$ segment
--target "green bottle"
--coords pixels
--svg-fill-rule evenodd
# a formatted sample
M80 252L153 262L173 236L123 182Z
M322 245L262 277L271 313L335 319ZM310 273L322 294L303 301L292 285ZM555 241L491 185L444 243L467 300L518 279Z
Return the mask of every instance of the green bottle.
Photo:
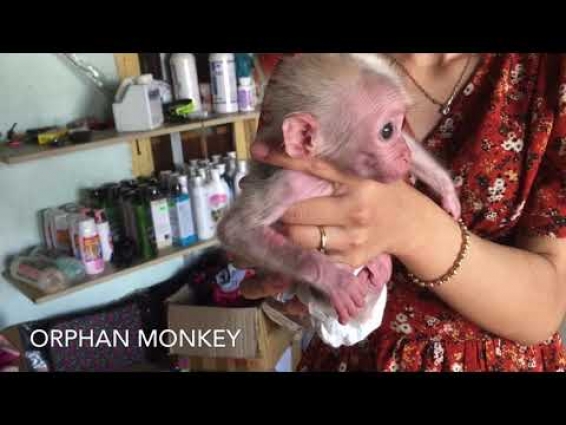
M147 198L147 186L143 186L136 191L133 198L133 205L132 203L137 233L137 238L138 250L140 259L146 261L156 257L157 251L153 239L153 231L151 213L149 206L149 202Z

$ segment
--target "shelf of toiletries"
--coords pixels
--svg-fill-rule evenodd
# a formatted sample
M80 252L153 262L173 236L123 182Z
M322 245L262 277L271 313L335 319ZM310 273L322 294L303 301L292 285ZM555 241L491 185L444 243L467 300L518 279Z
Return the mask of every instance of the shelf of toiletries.
M211 159L194 159L174 170L161 172L152 177L144 177L83 189L80 201L42 210L40 214L44 245L15 256L10 260L4 276L33 301L37 303L51 300L103 283L132 272L153 266L161 262L205 249L218 244L216 237L216 227L224 212L239 194L238 183L248 172L247 161L236 159L236 153L232 151L223 156L214 154Z
M127 267L121 267L111 264L107 264L103 272L97 275L88 276L63 290L51 293L45 293L14 278L6 270L3 274L3 278L19 289L23 294L36 304L52 301L95 286L112 281L117 278L125 276L132 273L153 267L161 263L177 258L200 252L206 249L217 246L219 243L216 238L211 240L197 243L187 247L170 247L159 252L155 258L144 261L139 259Z
M259 112L243 112L245 113L222 114L212 114L202 119L192 119L186 122L173 124L166 124L152 130L139 132L119 132L112 130L91 132L90 140L83 143L76 143L60 146L55 146L51 144L40 145L36 143L23 143L17 146L0 146L0 161L9 164L15 164L25 162L82 151L100 148L130 141L189 131L192 131L259 118Z

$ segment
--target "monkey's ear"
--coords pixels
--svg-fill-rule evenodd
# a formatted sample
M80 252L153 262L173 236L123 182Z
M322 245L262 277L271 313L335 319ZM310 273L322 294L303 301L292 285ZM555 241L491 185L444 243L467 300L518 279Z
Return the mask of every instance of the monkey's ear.
M304 112L298 112L286 116L283 122L282 128L284 139L284 147L287 154L292 157L308 157L314 153L315 145L319 129L318 120L312 114Z

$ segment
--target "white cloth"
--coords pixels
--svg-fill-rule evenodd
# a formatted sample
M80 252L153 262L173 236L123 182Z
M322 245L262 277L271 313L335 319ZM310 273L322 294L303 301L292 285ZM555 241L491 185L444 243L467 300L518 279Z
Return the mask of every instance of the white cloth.
M322 302L313 296L309 288L305 285L300 285L297 291L297 296L301 302L307 306L310 314L311 322L316 333L325 343L335 348L342 346L352 346L365 339L372 332L381 326L382 321L387 299L387 285L384 284L380 292L371 292L366 297L366 305L356 318L352 319L345 325L340 324L336 313L333 307L326 302Z
M308 309L311 322L314 330L325 343L335 348L342 346L352 346L363 340L381 325L386 304L387 298L387 285L383 285L382 289L378 292L370 292L366 297L366 305L356 318L352 319L345 325L340 324L335 309L327 302L321 300L313 295L310 289L307 285L298 285L295 291L290 291L280 295L277 299L282 302L286 302L296 296ZM356 277L365 267L361 267L353 272Z

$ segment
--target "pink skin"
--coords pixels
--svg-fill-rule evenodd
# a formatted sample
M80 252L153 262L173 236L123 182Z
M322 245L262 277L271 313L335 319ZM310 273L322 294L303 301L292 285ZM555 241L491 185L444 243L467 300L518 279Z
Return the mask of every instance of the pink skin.
M365 296L369 290L379 290L391 275L391 257L387 254L382 254L368 264L368 270L375 275L370 281L379 282L378 287L370 288L366 279L358 279L352 273L350 268L334 263L326 256L316 251L308 251L293 244L273 227L290 206L313 197L328 196L334 193L334 187L329 183L310 175L294 171L278 170L276 177L269 180L256 180L244 189L241 196L219 224L218 237L228 249L246 258L253 264L261 264L263 268L286 275L296 280L310 285L326 295L338 315L339 321L344 324L363 308ZM359 117L346 141L330 141L323 138L319 122L311 113L299 112L288 115L282 126L285 150L288 155L296 158L317 156L331 142L338 146L327 159L345 170L362 177L388 183L404 178L410 171L430 186L441 197L443 207L456 217L460 215L460 205L450 178L445 170L436 163L424 149L403 131L405 107L399 94L386 85L374 84L353 103L353 115ZM252 153L261 155L261 145L253 144ZM383 129L388 124L392 125L389 137L384 136Z
M269 215L265 217L253 216L249 214L250 205L258 201L252 198L240 197L242 201L229 211L221 221L218 228L218 237L229 250L241 254L245 249L245 257L253 263L260 263L266 269L287 275L296 280L309 284L327 296L330 302L336 310L341 322L345 323L357 314L364 304L364 299L368 289L367 280L358 279L348 270L334 263L326 256L316 251L307 251L295 245L272 227L290 206L308 198L332 195L332 187L329 183L305 174L285 170L277 181L269 190L271 199L284 200L270 206L270 199L266 198L263 207L269 211Z

